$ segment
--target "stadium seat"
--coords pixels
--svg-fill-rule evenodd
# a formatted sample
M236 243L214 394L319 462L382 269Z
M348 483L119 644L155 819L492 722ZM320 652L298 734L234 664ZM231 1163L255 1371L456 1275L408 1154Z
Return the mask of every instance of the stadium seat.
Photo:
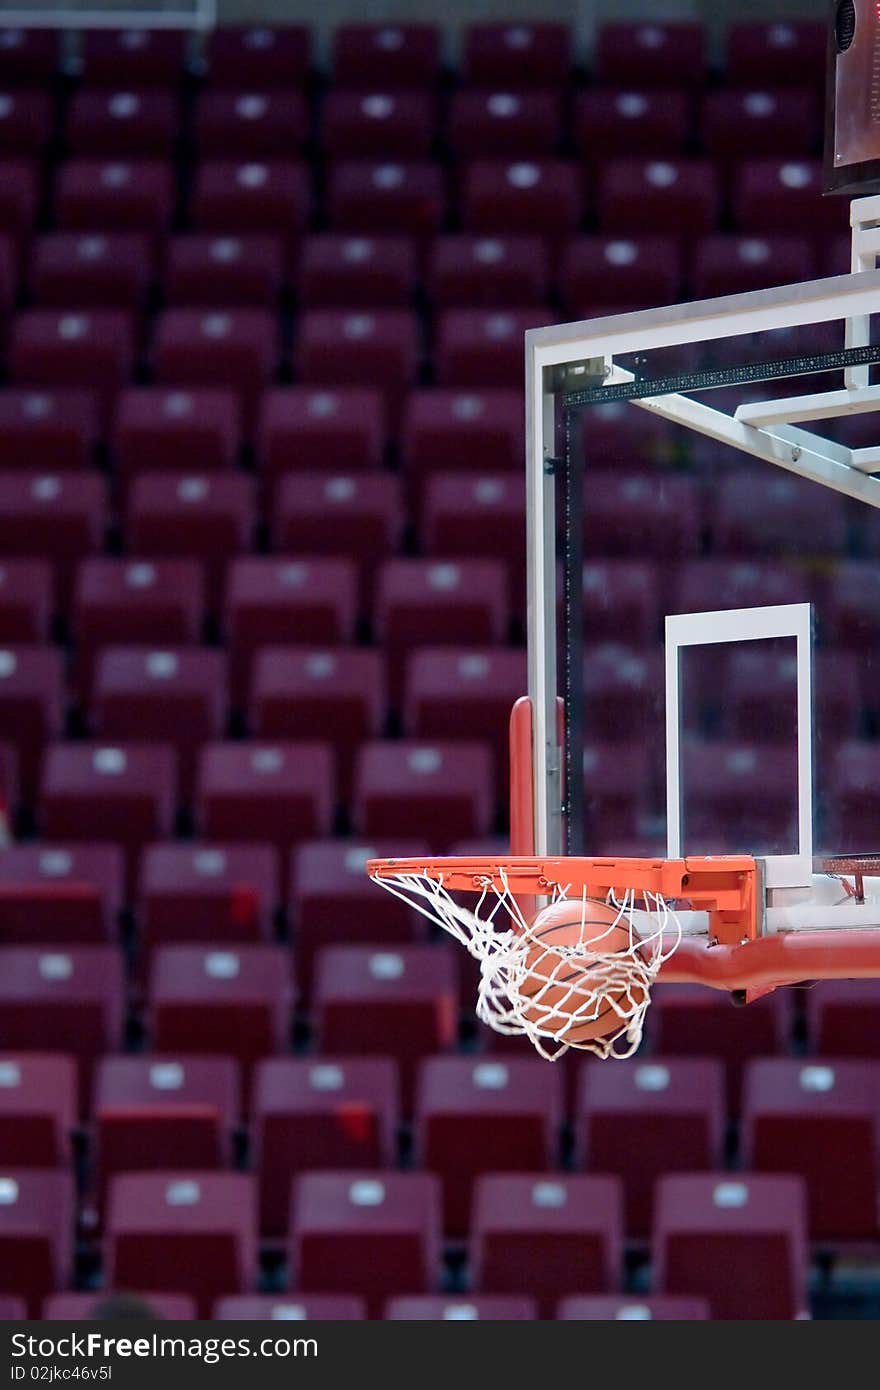
M797 477L748 469L721 478L714 496L709 522L716 552L735 555L779 557L787 552L800 556L836 554L846 549L847 513L843 497Z
M469 1249L469 1258L473 1291L537 1296L540 1317L548 1318L559 1298L576 1293L614 1293L620 1287L623 1226L623 1194L618 1178L541 1174L491 1174L476 1180Z
M629 743L618 741L589 741L584 750L584 809L591 853L619 853L620 842L637 840L644 835L654 805L651 749L640 739Z
M521 470L524 446L522 401L518 389L468 391L433 389L416 391L408 397L401 424L400 448L403 467L414 483L421 483L425 474L448 471L466 472L475 476L499 472Z
M180 118L178 101L172 91L124 89L114 85L105 90L88 86L74 93L67 114L65 129L65 143L73 156L95 158L167 158L172 154L177 137Z
M139 937L142 949L161 944L193 942L218 943L271 941L275 907L280 898L279 866L277 853L269 844L243 843L158 844L147 846L142 854L137 899Z
M549 1076L543 1058L514 1056L504 1060L468 1057L430 1058L420 1066L414 1123L414 1152L417 1165L440 1175L444 1193L444 1228L448 1236L461 1238L468 1233L474 1184L480 1174L503 1172L534 1172L555 1167L558 1161L563 1105L561 1076L554 1072Z
M427 271L427 288L430 301L436 309L479 307L499 309L530 306L544 302L548 293L549 269L546 248L541 238L534 236L477 236L457 234L437 237L431 248Z
M426 237L439 231L445 218L447 197L445 174L441 167L425 159L399 162L360 159L335 162L328 175L327 204L330 229L335 232L402 235Z
M659 476L633 470L607 470L602 457L602 466L590 467L586 480L590 504L586 512L584 526L585 552L591 561L598 556L613 558L629 557L641 561L653 557L666 563L674 557L685 557L699 552L702 526L703 501L693 478L683 475L663 474Z
M407 740L363 743L356 764L351 817L356 834L372 837L416 836L427 840L434 853L443 853L454 840L486 836L492 830L494 791L491 769L491 748L485 743L459 739L435 742Z
M595 59L595 74L602 84L684 88L701 86L705 76L705 41L703 27L698 23L670 23L649 21L643 22L603 23L598 32Z
M838 745L830 758L830 790L825 838L827 842L840 845L871 843L880 831L880 802L876 794L876 777L880 761L880 751L874 743L861 740L845 740Z
M423 1295L391 1299L386 1305L383 1317L387 1320L533 1320L537 1318L537 1306L533 1299L526 1297L461 1296L457 1297Z
M656 1189L652 1254L654 1290L659 1294L690 1294L695 1288L710 1301L713 1319L764 1319L787 1320L803 1315L806 1306L807 1240L805 1191L803 1181L794 1177L747 1173L676 1175L661 1178Z
M492 648L475 649L427 646L411 652L406 662L402 724L405 737L424 740L454 738L464 728L469 738L482 740L492 747L494 763L494 784L503 787L507 784L510 711L514 703L527 689L526 660L524 651Z
M351 1056L264 1059L257 1067L253 1099L253 1164L260 1183L261 1230L266 1237L284 1237L289 1225L292 1180L304 1172L325 1169L393 1169L396 1165L400 1105L397 1069L391 1058L365 1056L360 1052Z
M206 70L212 86L239 88L244 86L254 90L301 87L309 76L312 54L312 33L307 25L246 26L241 24L216 27L206 38L205 51Z
M193 234L172 237L168 243L163 284L166 303L176 307L202 306L207 309L219 305L231 307L273 308L285 280L285 251L283 237L257 234L227 235Z
M709 1305L705 1299L698 1297L675 1296L661 1297L635 1297L573 1296L560 1301L555 1315L558 1320L672 1320L676 1321L695 1320L706 1320L710 1318Z
M663 686L663 657L657 650L642 652L611 642L600 645L590 645L584 653L583 680L585 729L589 740L602 743L625 742L635 743L659 711L659 692ZM585 623L589 632L589 614Z
M711 91L706 94L701 115L702 144L709 154L723 160L740 160L744 150L760 150L763 157L810 158L817 144L819 113L815 91L806 85L790 89L772 90L779 85L773 80L770 91L739 88Z
M51 1296L43 1302L41 1321L87 1321L95 1318L105 1300L113 1297L112 1293L92 1291L88 1293L59 1294ZM161 1319L171 1321L192 1321L197 1317L195 1301L188 1295L151 1291L133 1296L145 1300Z
M573 440L580 438L587 466L596 465L602 469L626 465L621 471L628 473L635 469L634 461L638 459L640 468L665 465L675 461L678 442L677 432L665 421L651 413L633 409L626 401L610 401L584 409L579 418L573 419Z
M368 1175L353 1169L333 1172L304 1174L295 1185L289 1234L291 1270L297 1288L328 1293L349 1291L366 1298L369 1317L379 1317L386 1299L404 1292L425 1293L436 1291L440 1277L440 1193L438 1180L431 1174L378 1171Z
M173 88L182 78L185 61L185 35L181 32L122 27L118 29L94 30L82 34L81 73L89 85L101 86L125 83L147 87L153 86Z
M231 234L252 232L257 226L262 233L284 238L288 246L304 231L310 212L310 188L306 165L292 160L226 160L206 160L199 167L194 179L191 204L191 224L194 231Z
M0 1320L7 1321L24 1321L27 1317L27 1306L24 1299L10 1295L8 1296L0 1296Z
M164 470L189 473L231 469L235 464L241 441L240 411L234 391L211 389L184 390L162 387L134 387L122 391L118 398L111 440L112 455L123 487L134 474Z
M302 843L292 852L290 869L289 910L295 933L298 980L304 1000L311 1000L315 955L323 946L364 943L393 945L416 942L425 936L427 929L425 919L370 881L365 870L370 858L417 855L428 851L425 841L396 839L368 844L347 840L323 840Z
M461 194L461 221L465 231L474 234L522 235L539 236L556 241L579 230L583 213L580 169L573 163L563 159L543 158L535 160L500 160L474 159L469 162L463 175Z
M13 325L9 361L10 376L15 385L47 388L76 387L93 391L101 404L106 418L111 409L116 392L126 383L132 372L135 350L131 319L124 311L100 309L78 312L50 309L29 309L19 314Z
M717 556L703 559L685 560L675 568L670 578L671 612L684 613L758 606L768 604L787 604L803 601L805 594L803 580L791 565L771 559L723 558Z
M110 234L61 232L40 237L34 244L30 262L29 281L34 303L42 307L73 310L111 308L133 312L142 310L145 306L153 275L151 247L147 238L139 234L123 233Z
M54 611L51 567L46 560L13 559L3 559L0 565L0 641L7 643L41 643L49 639L51 618Z
M560 94L553 89L535 90L470 89L456 92L451 99L447 128L447 137L454 156L468 159L523 158L555 155L562 136L562 104Z
M752 1060L747 1066L744 1085L741 1149L744 1166L754 1172L799 1174L806 1183L809 1234L813 1240L874 1239L877 1233L878 1108L875 1065L872 1061L769 1059ZM845 1176L840 1170L841 1155L845 1155Z
M386 441L386 423L382 392L364 387L327 388L313 387L282 387L268 390L262 398L255 443L260 471L270 485L281 475L292 470L315 470L329 464L333 472L378 470L382 465Z
M201 159L234 160L288 159L302 151L309 133L308 110L304 96L300 92L280 90L252 91L245 87L239 90L222 89L204 91L197 101L194 124L194 143Z
M16 645L0 648L0 737L17 747L20 790L26 804L34 805L38 790L46 743L62 737L66 712L66 697L61 653L56 648L36 645Z
M13 84L37 85L52 81L59 71L59 45L57 32L50 29L33 29L10 26L0 31L0 80Z
M730 738L747 738L754 729L761 729L763 738L783 742L791 736L795 718L797 667L794 644L790 642L791 654L751 649L752 643L730 652L723 679L723 697L716 691L721 730ZM859 663L855 652L824 649L813 653L813 720L819 738L836 741L857 737L861 727L862 698L859 688Z
M649 561L610 559L592 559L584 565L583 578L584 632L591 641L612 644L623 641L629 648L653 648L656 644L660 621L660 589L658 568Z
M419 365L418 321L408 310L387 309L351 312L343 310L326 309L306 311L300 322L296 354L300 378L308 384L331 386L367 386L381 390L390 416L395 421L403 396L416 382Z
M161 315L157 324L154 345L154 376L159 385L214 387L238 392L241 401L246 431L253 426L258 397L274 378L279 358L278 324L268 310L241 308L227 311L206 311L187 309L168 309Z
M270 516L270 533L273 546L278 550L299 554L349 555L358 561L367 607L371 606L376 569L387 556L401 549L404 525L404 510L400 480L385 472L341 474L334 471L297 471L281 476Z
M219 743L206 745L201 753L196 804L196 819L201 835L218 840L260 840L274 845L285 855L298 841L331 833L335 802L334 758L330 744L294 741L272 743L263 741L247 743Z
M253 655L260 647L283 644L335 645L354 642L358 611L358 572L356 564L348 558L318 556L303 558L253 556L233 560L228 569L223 622L230 651L230 676L234 702L243 704L248 694Z
M536 87L552 90L563 88L568 84L572 62L572 37L570 29L565 24L551 23L486 22L469 24L463 33L462 74L465 82L472 87L508 86L514 89Z
M728 33L726 64L729 81L735 85L767 84L772 88L809 83L818 89L825 77L827 42L826 27L822 21L795 20L734 23Z
M469 394L483 394L487 388L503 389L507 392L519 387L522 374L523 344L525 330L546 325L551 316L542 309L502 311L457 310L446 310L439 318L435 354L435 372L438 383L445 387L465 388ZM469 466L473 459L466 457Z
M29 156L39 157L43 154L51 136L54 122L53 108L49 93L41 90L20 88L3 91L0 95L0 150L4 157Z
M19 1168L68 1168L73 1158L73 1134L78 1122L77 1075L75 1060L67 1055L35 1052L0 1053L0 1164Z
M84 470L90 467L99 435L97 403L92 392L72 390L19 390L8 388L0 393L0 422L4 443L4 460L8 469L42 472L48 474L69 469Z
M290 738L323 740L333 745L340 797L347 802L351 792L354 759L359 743L382 735L386 720L385 671L381 652L356 648L262 647L254 658L247 722L255 735L263 739Z
M222 1298L213 1305L212 1320L246 1321L250 1320L267 1321L287 1320L304 1321L330 1320L335 1321L363 1320L367 1317L365 1301L357 1296L335 1295L277 1295L234 1296Z
M711 235L697 242L691 274L691 288L697 298L709 298L741 293L774 285L812 279L816 274L816 259L812 245L807 237L783 235L767 237L751 236Z
M867 1058L879 1056L877 1024L880 1020L880 982L873 980L822 981L807 993L806 1002L808 1047L811 1054L821 1057L840 1057Z
M693 119L693 102L690 92L672 87L658 89L647 86L640 90L631 87L599 88L577 94L574 103L571 134L579 153L594 166L613 150L615 157L679 157L685 154L691 139Z
M742 161L737 168L731 195L731 203L734 225L740 233L771 234L788 234L793 226L808 231L815 240L844 232L848 212L841 200L822 198L823 178L821 162L817 160L766 158L758 157Z
M200 1318L208 1317L212 1302L222 1294L249 1292L255 1282L257 1253L256 1181L249 1174L167 1170L163 1172L119 1175L110 1183L105 1248L107 1283L124 1287L151 1285L166 1288L172 1283L195 1299Z
M880 566L872 560L854 561L839 557L831 568L827 581L827 621L834 634L835 648L860 652L871 646L880 635L880 622L877 604L880 599Z
M602 161L598 175L598 216L600 229L605 233L635 233L648 224L653 234L681 236L684 228L686 239L691 240L712 230L718 220L721 193L717 169L710 159L636 159L614 158Z
M357 308L396 309L409 308L415 293L418 276L416 249L412 240L402 236L365 236L324 233L306 238L300 260L298 286L303 303L310 309L351 310Z
M34 224L39 197L38 168L34 161L23 159L5 158L3 185L0 195L0 231L11 239L17 248L23 248Z
M117 937L120 912L124 902L123 856L118 847L109 844L57 845L44 843L8 845L0 856L0 939L5 944L39 945L48 941L56 945L114 941Z
M357 88L384 86L392 88L428 88L436 83L440 74L441 36L437 26L421 23L410 23L395 25L376 23L350 23L337 26L332 37L332 72L338 86Z
M423 479L414 475L413 484L424 483L420 537L423 551L431 557L481 557L505 562L510 589L509 596L513 614L520 619L525 611L526 577L522 561L525 550L525 479L522 473L486 473L472 471L466 474L458 472L436 472ZM438 444L444 436L441 432L437 438Z
M683 268L680 248L672 237L624 237L590 235L576 238L568 243L562 257L559 272L560 293L567 312L574 314L618 311L618 306L647 307L674 302L680 294L683 280ZM594 411L585 413L585 421L593 419Z
M401 696L402 653L429 641L433 644L454 643L464 646L499 645L505 641L510 615L506 567L499 560L474 558L455 560L413 559L389 559L379 570L374 619L375 635L381 641L391 661L390 679L393 703Z
M73 1243L76 1203L73 1175L66 1171L11 1167L0 1171L0 1291L23 1298L27 1305L27 1317L38 1318L42 1300L50 1293L67 1285L73 1276L74 1249Z
M694 1172L722 1167L725 1133L723 1064L715 1059L660 1058L652 1056L611 1073L608 1068L588 1063L580 1065L575 1113L575 1141L579 1159L591 1172L616 1174L625 1185L626 1229L631 1236L644 1237L651 1229L653 1190L658 1177L677 1171Z
M329 159L419 158L430 155L435 132L436 118L436 102L429 90L412 90L384 91L379 87L355 90L339 87L328 92L322 108L321 145Z
M136 232L150 236L155 245L168 228L172 217L174 199L173 172L170 162L159 160L124 160L71 159L63 163L58 172L55 199L56 224L59 230L81 230L92 233L97 227L103 232Z

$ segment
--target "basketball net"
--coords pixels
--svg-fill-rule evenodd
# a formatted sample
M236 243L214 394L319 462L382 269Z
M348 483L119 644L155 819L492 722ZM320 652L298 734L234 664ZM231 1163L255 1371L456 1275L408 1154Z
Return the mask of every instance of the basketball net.
M427 917L462 944L479 964L480 979L476 1009L477 1018L501 1035L525 1035L544 1059L557 1060L571 1048L587 1051L599 1057L625 1059L639 1048L653 980L681 941L681 925L662 895L628 890L620 897L610 892L606 901L617 913L597 938L595 922L588 922L588 898L570 899L566 888L555 886L550 901L581 901L581 938L590 945L555 944L543 947L529 931L530 925L501 865L494 875L474 882L478 900L473 910L461 906L444 886L442 872L435 877L423 872L375 875L372 880ZM599 1037L573 1041L563 1035L608 1016L611 1027ZM628 931L628 949L602 952L602 938L617 939L616 929L623 927Z

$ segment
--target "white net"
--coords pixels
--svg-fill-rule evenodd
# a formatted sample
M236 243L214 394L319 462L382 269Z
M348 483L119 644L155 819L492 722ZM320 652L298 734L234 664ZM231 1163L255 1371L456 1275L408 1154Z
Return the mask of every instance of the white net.
M570 902L574 911L565 921L578 929L575 941L559 942L556 933L535 933L536 922L528 921L501 867L496 876L475 879L476 906L470 910L458 903L444 885L443 876L411 871L373 876L374 881L436 923L463 945L479 964L480 972L476 1017L502 1035L525 1035L544 1058L555 1061L573 1047L604 1058L626 1059L639 1048L652 985L661 967L678 946L683 933L678 918L660 894L626 892L620 897L610 893L597 930L593 901L584 893L572 898L568 888L557 886L552 890L552 903Z

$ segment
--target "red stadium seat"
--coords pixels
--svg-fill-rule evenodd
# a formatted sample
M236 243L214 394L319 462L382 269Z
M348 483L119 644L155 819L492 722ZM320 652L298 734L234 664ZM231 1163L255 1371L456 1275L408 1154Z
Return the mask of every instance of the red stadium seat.
M418 1063L427 1055L453 1048L457 1032L457 967L450 949L443 945L392 945L326 946L317 953L312 1003L312 1017L316 1044L323 1054L393 1056L399 1064L403 1113L411 1114Z
M155 740L173 748L177 759L179 798L187 804L191 802L198 758L203 744L221 737L225 728L228 702L225 653L215 650L167 647L160 649L131 645L104 648L97 660L91 710L93 733L104 740Z
M7 643L39 643L49 639L51 618L54 610L51 566L43 560L4 559L0 566L0 641ZM1 421L0 426L5 441L7 437Z
M313 841L300 844L291 856L289 904L295 931L298 977L304 999L310 999L315 955L322 946L362 943L401 944L420 940L426 933L426 920L389 894L380 893L364 872L370 858L389 856L414 856L428 851L424 842L409 839L365 844L344 840Z
M92 1066L99 1055L122 1047L124 1015L124 978L122 954L115 946L88 946L65 948L4 947L0 952L0 1033L9 1052L58 1052L72 1055L79 1065L80 1111L85 1112Z
M628 238L601 236L575 238L567 245L560 266L560 292L567 311L573 313L617 312L618 306L647 307L675 302L682 288L683 268L680 248L672 237L642 237ZM589 411L585 423L589 423L594 413Z
M306 238L300 260L299 290L303 303L311 309L408 308L412 300L418 275L416 249L411 239L400 236L371 237L325 233Z
M686 560L676 567L672 579L671 612L682 613L757 606L767 604L784 604L802 601L804 596L802 581L789 565L770 560L725 558Z
M232 1056L241 1063L247 1089L251 1069L259 1058L286 1050L288 1044L290 1017L295 997L290 955L283 947L262 944L218 947L180 945L157 947L152 956L147 1013L147 1027L152 1048L157 1052Z
M688 556L699 552L702 523L702 499L694 479L688 476L669 474L654 475L629 469L608 470L603 457L601 466L591 467L587 479L590 502L584 525L585 550L591 560L597 556L619 557L628 556L641 561L651 557L668 562L673 556Z
M113 1298L112 1294L94 1291L89 1293L60 1294L52 1296L43 1302L41 1321L79 1321L96 1319L105 1299ZM144 1299L162 1320L187 1321L197 1318L195 1301L188 1295L158 1292L148 1292L134 1296Z
M429 24L411 23L397 25L381 24L350 23L338 26L334 31L332 46L332 67L335 80L339 86L358 87L386 86L390 88L428 88L436 83L440 74L440 33L437 27Z
M279 1294L221 1298L213 1305L212 1320L245 1321L249 1320L270 1321L282 1320L309 1321L325 1320L340 1321L362 1320L366 1318L366 1306L363 1299L355 1296L337 1295L318 1295L294 1296Z
M283 238L276 236L255 234L239 236L190 234L171 238L168 245L164 282L166 301L173 306L225 306L272 308L279 294L286 274Z
M680 156L686 153L691 138L693 111L691 93L671 87L662 89L600 88L576 94L571 132L578 152L592 164L596 164L612 151L616 157Z
M223 89L205 92L199 97L195 113L194 142L201 158L226 160L235 159L286 159L301 151L308 137L308 110L304 96L300 92L279 90L255 91L243 88L239 90Z
M27 645L0 648L0 739L16 744L21 795L27 804L33 805L38 791L45 747L48 742L62 736L66 711L66 697L61 653L57 648Z
M612 643L624 638L627 645L634 648L653 647L656 643L660 621L659 570L649 561L607 559L591 561L583 567L583 594L585 634L599 642Z
M757 1059L747 1066L744 1088L741 1147L744 1165L751 1171L799 1174L806 1182L809 1232L813 1239L875 1238L878 1230L877 1181L880 1107L877 1096L875 1063L868 1061L806 1061L802 1059ZM845 1154L845 1181L840 1181L840 1158Z
M301 234L308 218L310 193L305 165L289 160L235 162L228 160L204 161L195 177L192 198L191 218L194 229L199 232L246 233L258 227L262 233L288 238Z
M381 389L390 414L395 417L404 393L415 384L419 362L418 324L414 314L406 310L384 309L375 311L314 310L305 312L300 323L297 356L301 378L308 384L368 386Z
M880 1055L877 1026L880 1021L880 982L873 980L823 981L807 992L807 1034L811 1053L824 1057L843 1057L868 1058Z
M584 718L589 738L602 742L627 741L637 742L657 708L658 692L663 687L663 657L659 651L650 650L643 653L625 646L610 642L596 646L590 645L584 655Z
M475 392L435 389L413 392L408 398L402 421L400 444L403 468L416 479L427 473L465 470L474 477L503 470L521 470L524 444L522 398L517 390L482 390ZM464 480L458 479L459 488L465 486Z
M171 155L177 138L180 115L178 101L170 91L128 90L115 87L105 90L86 87L73 94L66 121L66 144L73 155L80 157L122 158L163 158Z
M61 230L83 229L90 232L98 228L103 232L139 232L156 240L167 230L171 219L174 198L173 171L170 162L159 160L140 160L134 161L87 159L70 159L59 170L55 203L57 227Z
M744 150L760 150L763 156L810 157L815 149L818 134L819 114L814 91L807 86L786 90L773 90L778 84L774 77L770 91L748 89L718 90L707 93L702 110L702 142L707 152L718 158L728 160L741 159Z
M163 470L186 472L231 469L236 462L241 442L240 411L235 391L209 389L186 390L152 387L134 387L121 392L118 398L111 440L112 456L124 483L133 474Z
M156 381L163 385L215 387L237 392L242 402L246 429L252 426L259 394L271 382L277 369L279 352L278 324L269 310L241 308L227 311L205 311L189 309L169 309L161 316L157 325L154 349L154 369Z
M99 1206L103 1208L108 1182L121 1173L162 1169L212 1169L230 1166L233 1155L233 1132L238 1123L240 1087L238 1068L231 1058L178 1055L113 1056L102 1060L96 1070L93 1104L95 1132L95 1177Z
M48 1053L4 1053L0 1057L0 1164L21 1168L64 1168L72 1165L73 1153L72 1138L78 1119L76 1066L73 1057Z
M860 740L845 740L834 750L830 770L830 802L826 838L837 844L870 843L880 831L880 799L877 795L877 773L880 768L880 751L874 743Z
M706 853L732 852L731 846L748 843L771 854L797 843L797 810L793 804L796 750L784 740L779 743L768 742L767 730L760 730L762 741L713 739L704 743L693 742L683 750L683 778L688 788L688 837Z
M802 1315L806 1306L807 1238L804 1183L798 1178L736 1173L729 1175L676 1175L660 1179L656 1192L653 1243L654 1288L658 1294L685 1294L697 1289L709 1300L713 1319L791 1319Z
M481 740L493 747L495 783L504 787L508 774L509 718L513 704L527 689L526 657L524 651L492 648L431 647L416 648L406 659L403 731L407 737L424 740L454 738L462 729L466 729L468 737Z
M742 162L737 169L731 200L734 224L739 232L786 235L794 228L803 229L816 238L844 232L846 222L846 208L839 200L822 198L823 179L822 166L819 160L766 158L758 157Z
M421 541L425 553L434 556L479 556L506 561L512 610L518 618L524 613L526 584L522 561L525 550L525 477L516 473L470 473L438 472L427 478L422 509ZM439 445L446 432L441 430L435 440ZM429 436L425 443L426 453L433 442Z
M437 165L425 159L403 162L360 160L335 162L328 179L328 212L330 229L337 232L355 232L425 237L439 231L445 215L447 194L444 171Z
M620 841L637 840L644 835L648 818L653 808L651 751L642 738L630 743L592 741L585 746L583 762L585 783L584 806L591 853L619 853Z
M301 840L328 835L332 827L335 799L333 751L329 744L301 742L209 744L202 750L195 815L202 835L218 840L261 840L275 845L284 853Z
M351 794L354 757L361 741L382 736L387 716L384 662L380 651L354 648L321 649L313 647L262 647L253 662L248 722L255 735L263 739L288 738L324 740L334 748L340 796L346 801ZM2 730L2 706L0 702L0 726Z
M303 85L310 72L312 35L307 25L274 25L270 27L235 25L217 27L206 38L205 57L207 73L213 86L240 88L243 84L257 90L276 87L289 88Z
M696 87L701 85L705 76L704 30L699 23L677 23L655 22L650 19L644 22L604 23L598 31L595 60L596 76L602 84L672 87Z
M24 245L35 220L39 194L37 165L31 160L4 158L3 186L0 190L0 232L8 236L20 247Z
M488 388L519 389L521 384L525 331L530 328L545 326L552 316L547 312L538 308L531 310L491 311L466 309L445 311L439 318L435 355L435 374L440 385L467 389L481 394ZM473 456L465 456L465 461L472 467Z
M603 232L636 233L647 224L655 234L683 236L691 240L712 230L718 218L720 205L720 191L717 171L713 162L705 159L633 159L616 158L603 161L598 176L598 209L599 225Z
M513 162L477 159L470 163L463 177L461 200L462 225L468 233L521 234L558 239L578 231L582 216L581 173L576 165L566 160L545 158L537 160L520 160Z
M0 95L0 150L4 157L29 156L39 157L43 153L52 133L53 119L52 103L48 91L22 89L4 90Z
M59 35L51 29L26 29L11 26L0 29L0 80L12 84L40 85L53 79L59 71Z
M876 604L880 594L880 565L873 561L849 561L844 558L837 558L828 576L827 586L827 611L829 627L834 633L835 648L845 648L860 652L880 637L880 626Z
M546 300L548 294L549 266L545 245L540 237L520 236L474 236L457 234L438 237L432 246L427 275L429 297L436 309L479 307L500 309L519 306L528 307Z
M603 468L626 464L626 471L632 470L637 460L640 466L664 465L675 460L679 436L668 423L650 413L633 409L628 402L610 401L592 407L584 412L580 427L582 431L582 443L589 466L597 464Z
M400 1107L397 1070L391 1058L355 1056L330 1058L272 1058L260 1063L255 1077L253 1107L253 1163L260 1182L261 1230L270 1237L284 1236L289 1224L292 1179L309 1170L395 1168Z
M534 1172L557 1166L563 1103L561 1075L554 1072L549 1078L542 1058L526 1057L501 1060L468 1057L430 1058L420 1067L414 1129L414 1141L417 1164L439 1174L444 1188L444 1227L448 1235L460 1237L468 1233L474 1183L481 1174L492 1172Z
M724 1077L721 1061L713 1059L662 1059L638 1059L613 1076L606 1067L587 1064L580 1067L575 1115L576 1144L581 1161L593 1172L617 1174L624 1183L627 1228L631 1236L643 1236L651 1230L652 1198L656 1178L672 1172L710 1170L722 1165L725 1132Z
M0 1296L0 1320L7 1321L24 1321L27 1317L27 1306L24 1299L10 1295L8 1296Z
M8 468L49 472L68 469L87 469L91 464L99 434L96 402L93 394L83 391L6 390L0 392L0 422L4 443L4 459Z
M470 1237L470 1264L474 1291L537 1295L540 1315L548 1318L559 1298L579 1291L585 1293L612 1293L618 1289L621 1277L623 1221L621 1184L616 1178L561 1175L492 1174L477 1178Z
M493 822L493 786L490 747L484 743L457 740L435 743L409 741L364 743L357 760L351 814L356 833L372 837L416 836L427 840L435 853L443 853L454 840L488 836Z
M386 1305L383 1317L387 1320L532 1320L537 1318L537 1306L534 1300L526 1297L485 1296L459 1297L423 1295L391 1299Z
M185 60L185 36L182 32L129 28L94 30L82 35L81 72L90 85L115 85L120 82L146 86L173 86L181 81Z
M104 410L109 411L116 393L129 379L133 367L135 349L131 318L121 311L100 309L86 312L33 308L20 314L14 322L10 351L10 376L16 384L25 386L76 387L92 390L103 403Z
M404 520L401 481L388 473L295 472L281 477L270 519L272 543L276 549L302 555L311 553L344 554L357 559L370 606L375 571L382 561L401 548Z
M769 286L811 279L816 275L815 255L809 239L800 236L738 237L717 235L704 238L696 244L691 275L693 293L702 299L740 293Z
M97 473L72 470L60 473L0 471L0 549L6 558L20 556L51 560L54 573L55 601L60 608L67 609L76 562L103 545L105 525L105 491L103 481Z
M562 104L559 92L549 89L529 91L483 90L464 90L454 94L450 106L447 133L452 152L459 157L479 159L509 157L549 156L555 153L562 135Z
M714 494L710 522L715 550L732 554L779 556L795 550L794 537L798 556L837 554L846 549L847 511L843 497L835 492L828 497L825 489L792 475L743 470L721 478Z
M105 1250L107 1284L128 1287L147 1284L163 1287L173 1284L194 1297L200 1317L207 1318L212 1302L222 1294L247 1292L256 1280L256 1181L248 1174L169 1170L150 1174L126 1174L116 1177L110 1185Z
M228 569L224 621L230 652L233 701L243 703L248 693L253 655L260 647L290 643L335 645L354 642L359 600L357 566L349 559L317 557L295 558L258 556L235 559Z
M379 469L382 464L386 440L385 410L381 391L364 388L327 389L311 387L283 387L266 391L262 399L256 435L256 451L261 473L271 480L293 469L316 469L331 459L333 472Z
M592 1296L573 1296L560 1301L555 1315L558 1320L672 1320L677 1321L710 1319L709 1304L704 1298L680 1296L636 1298Z
M38 945L45 942L72 944L116 940L119 915L125 900L122 852L114 845L96 844L58 846L42 843L10 845L0 855L0 938L4 943Z
M731 651L725 666L723 681L723 699L717 701L720 728L727 737L748 739L755 729L761 729L763 738L785 742L792 728L787 722L788 713L795 717L797 662L793 646L789 655L756 651L746 644L741 648ZM837 740L857 737L860 731L861 701L858 658L854 652L825 649L813 654L813 675L816 704L814 711L815 726L820 737Z
M572 38L570 29L564 24L542 22L531 24L493 22L472 24L466 28L463 38L462 67L464 79L471 86L509 85L514 88L535 86L550 89L562 88L569 82L572 59Z
M146 948L159 944L200 941L221 943L271 941L274 911L280 896L278 853L269 845L254 843L204 844L157 844L146 847L142 856L138 892L138 916L141 944Z
M371 1175L347 1170L303 1175L295 1187L290 1226L290 1253L292 1272L298 1288L329 1293L351 1291L366 1298L370 1317L378 1317L387 1298L405 1292L431 1292L437 1288L440 1276L440 1195L438 1179L430 1174L379 1171Z
M73 1176L70 1172L10 1167L0 1172L0 1290L26 1300L28 1317L36 1318L45 1295L67 1285L72 1278L74 1254L73 1242L76 1202Z
M349 90L338 88L328 93L323 106L321 143L326 155L332 159L418 158L430 155L436 125L436 101L428 90Z
M89 308L114 308L135 311L144 307L152 278L151 248L146 237L135 234L62 233L42 237L35 243L30 266L30 284L35 304L45 307L78 309Z
M823 22L782 20L733 24L729 31L727 49L727 71L729 80L736 84L769 84L772 88L787 85L821 84L825 77L827 41L826 28Z

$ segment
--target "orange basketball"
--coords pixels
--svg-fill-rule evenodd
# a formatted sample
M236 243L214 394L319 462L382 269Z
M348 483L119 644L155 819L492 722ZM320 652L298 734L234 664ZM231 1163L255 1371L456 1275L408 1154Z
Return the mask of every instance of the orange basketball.
M628 997L625 985L608 990L595 1015L588 1005L584 1018L585 990L609 989L595 960L573 954L571 949L559 951L553 948L582 948L585 953L600 952L604 955L622 954L630 950L631 940L629 924L616 908L598 900L570 900L554 904L539 913L526 933L525 978L519 982L519 995L535 999L535 1006L522 1009L524 1019L568 1044L602 1037L619 1029L625 1021L615 1003L628 1015L634 1003L641 1003L644 992L640 985L631 985Z

